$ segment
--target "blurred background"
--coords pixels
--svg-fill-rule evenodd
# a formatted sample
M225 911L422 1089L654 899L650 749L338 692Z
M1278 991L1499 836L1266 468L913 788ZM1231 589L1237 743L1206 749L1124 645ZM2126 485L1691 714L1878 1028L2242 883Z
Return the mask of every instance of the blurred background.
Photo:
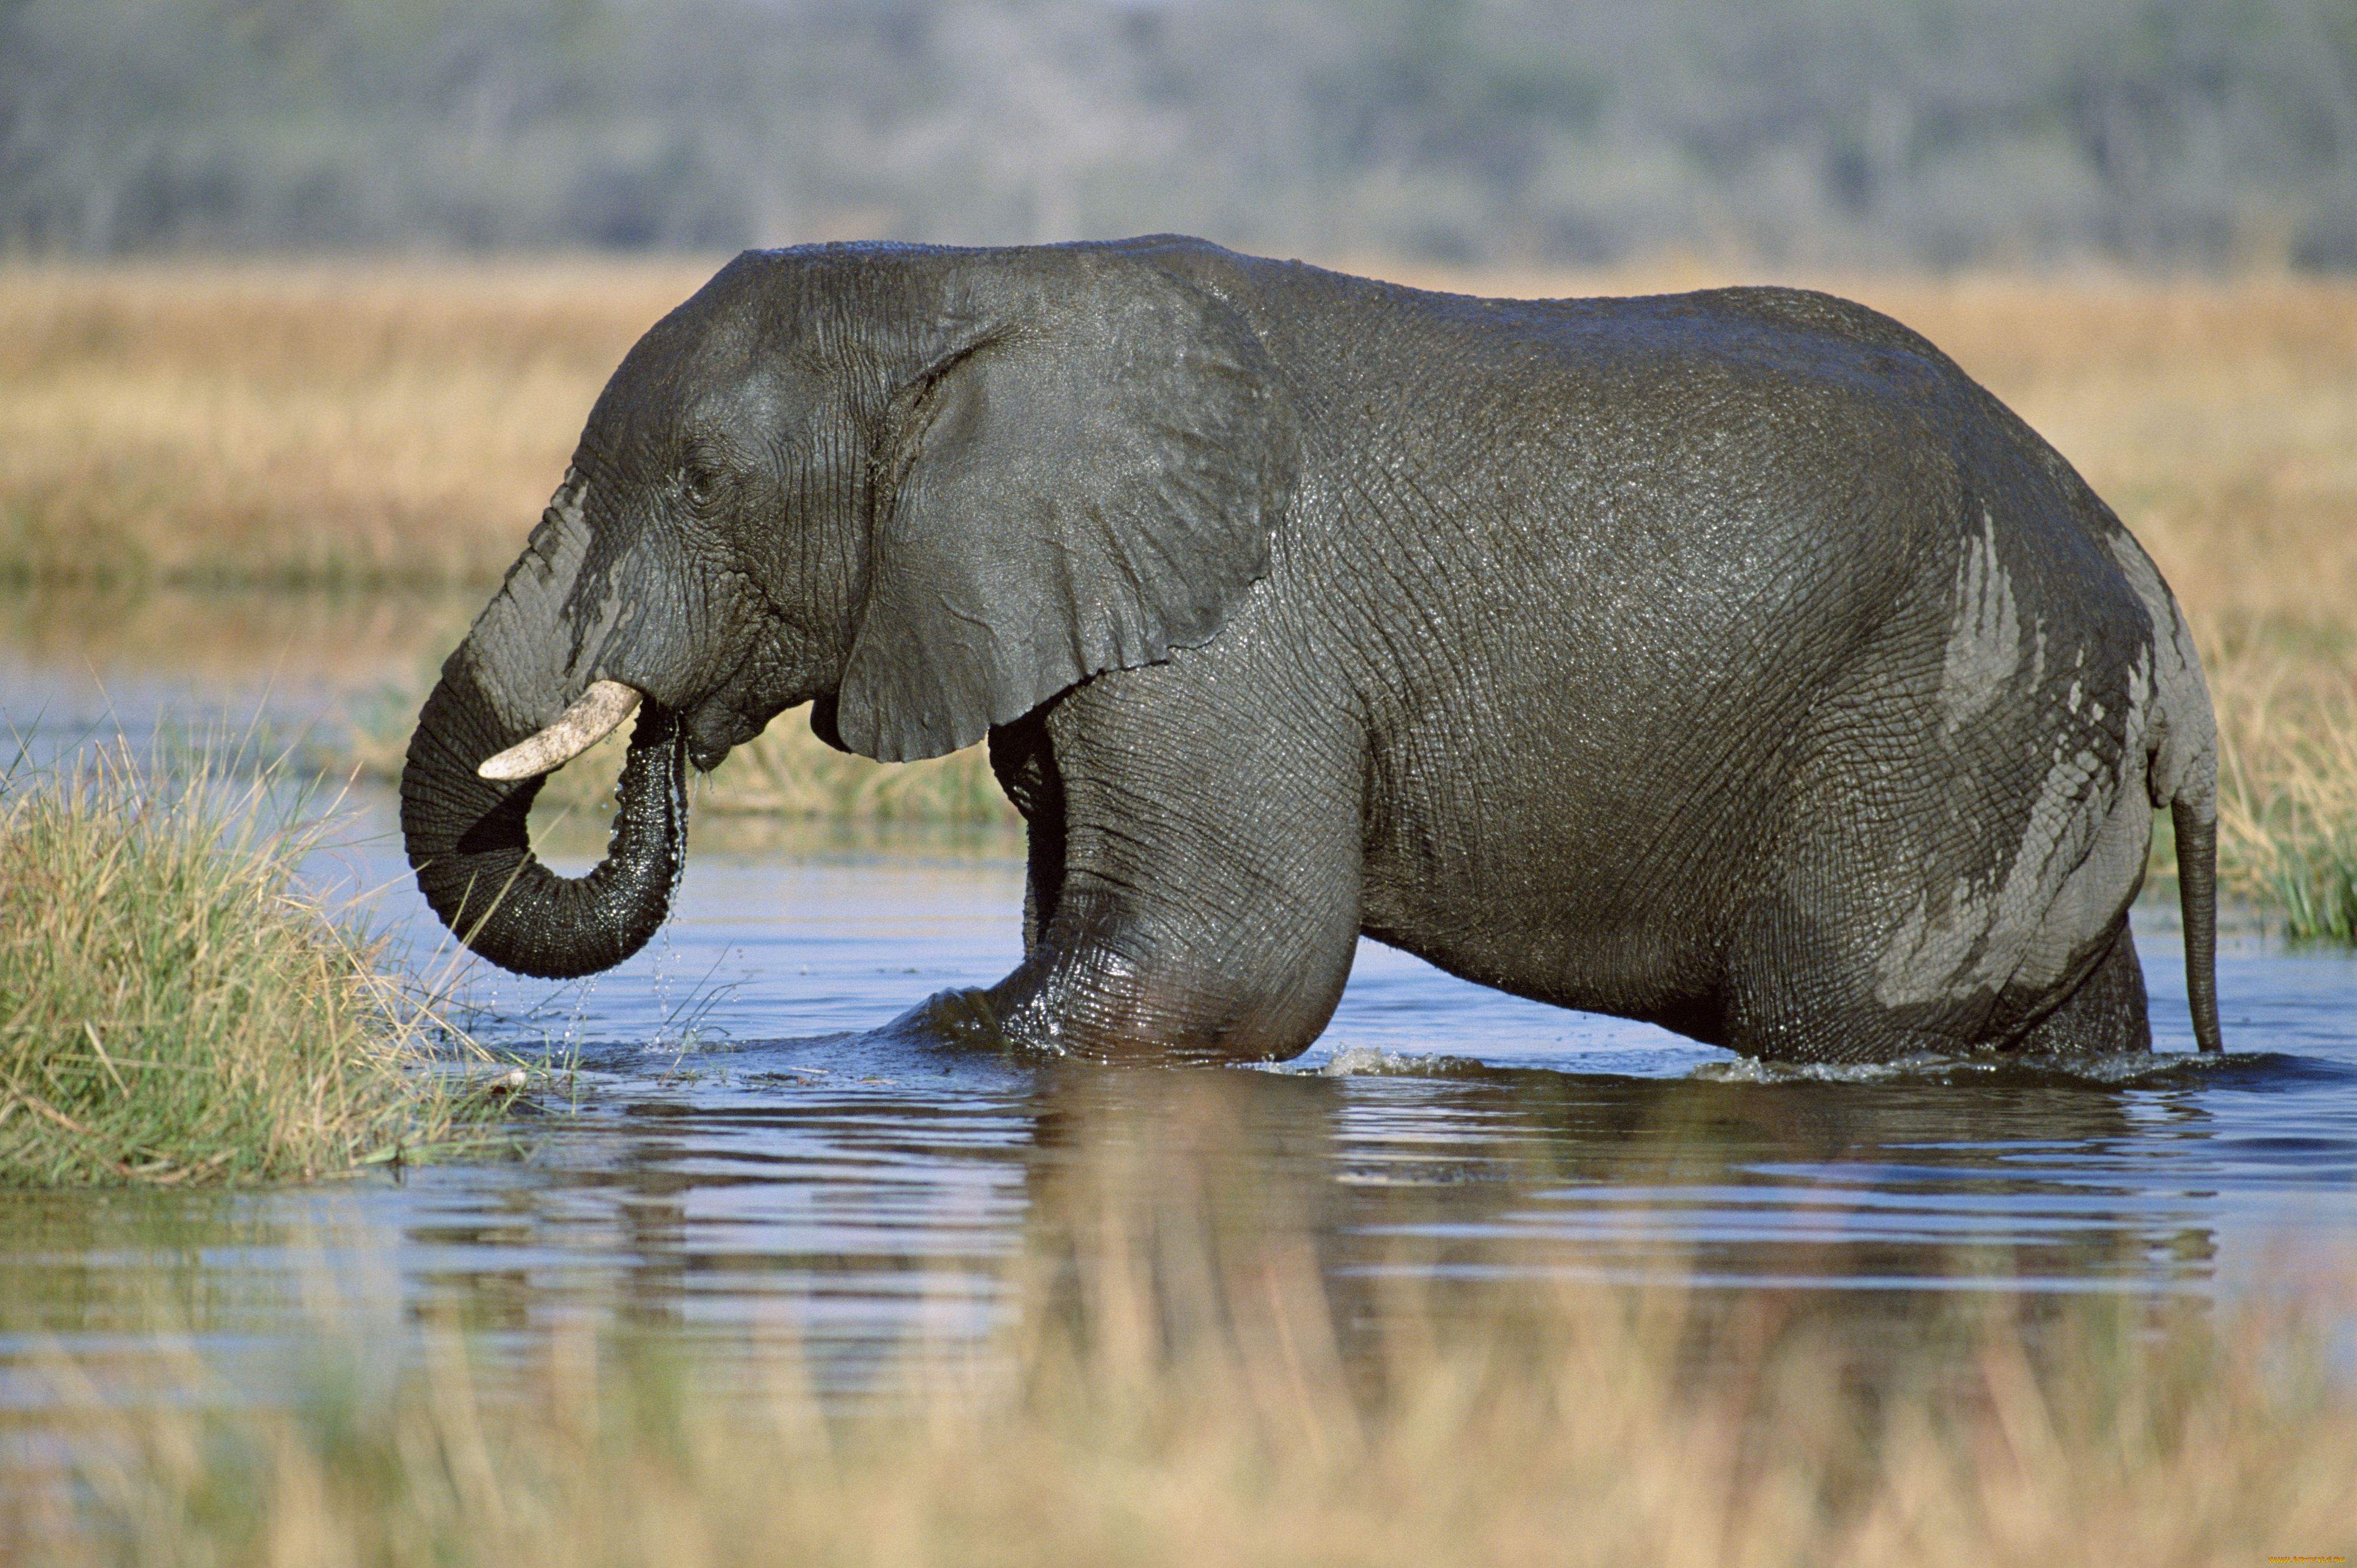
M1781 269L2021 267L2098 260L2146 270L2357 269L2357 4L2341 0L0 0L0 252L54 258L194 252L716 251L850 236L999 243L1183 230L1253 251L1484 267L1592 267L1669 255Z

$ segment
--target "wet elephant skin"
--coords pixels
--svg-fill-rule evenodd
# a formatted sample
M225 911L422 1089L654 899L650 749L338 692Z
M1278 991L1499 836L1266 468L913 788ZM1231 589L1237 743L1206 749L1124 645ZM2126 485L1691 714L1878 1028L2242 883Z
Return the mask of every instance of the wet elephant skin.
M680 855L678 782L804 702L823 739L891 762L981 742L1032 839L1024 963L963 1010L1015 1043L1092 1058L1266 1058L1297 1054L1325 1026L1362 932L1520 995L1641 1019L1767 1058L1849 1061L1967 1049L2131 1050L2149 1044L2142 977L2126 924L2158 807L2176 818L2197 1036L2210 1046L2215 731L2189 630L2149 558L2059 455L1922 338L1864 307L1809 291L1759 287L1620 300L1496 301L1423 292L1164 239L992 251L839 244L741 255L633 348L592 411L570 471L507 581L446 666L404 774L404 832L429 901L479 951L528 973L583 973L628 957L663 918ZM522 832L522 785L478 779L475 763L540 731L601 679L645 697L612 854L586 895L538 865Z

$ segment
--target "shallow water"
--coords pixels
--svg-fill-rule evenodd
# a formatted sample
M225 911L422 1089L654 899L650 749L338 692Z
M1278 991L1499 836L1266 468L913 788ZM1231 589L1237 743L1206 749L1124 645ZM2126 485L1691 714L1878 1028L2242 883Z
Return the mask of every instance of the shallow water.
M646 952L603 978L563 986L522 981L453 957L405 875L382 794L361 797L352 847L316 870L322 882L385 889L378 911L429 972L454 965L485 1039L556 1071L520 1122L523 1156L270 1193L7 1194L0 1267L0 1409L48 1398L27 1368L46 1345L128 1373L163 1353L155 1325L172 1323L238 1388L272 1385L325 1318L385 1326L450 1318L522 1344L565 1322L651 1326L724 1343L750 1324L792 1324L823 1379L850 1387L914 1326L955 1335L988 1326L999 1307L993 1271L1032 1241L1040 1197L1086 1148L1133 1141L1254 1224L1298 1235L1335 1294L1373 1312L1372 1277L1672 1279L1735 1290L1786 1285L1857 1299L1970 1289L2231 1294L2345 1275L2357 1253L2357 955L2287 949L2254 929L2228 938L2220 964L2228 1056L2193 1058L2170 910L2138 911L2161 1054L2084 1069L1954 1067L1850 1074L1773 1074L1650 1027L1552 1009L1468 985L1368 943L1331 1027L1307 1057L1280 1069L1176 1072L1020 1063L870 1031L938 991L995 981L1018 956L1021 870L1014 839L948 846L918 834L848 846L822 835L700 832L673 920ZM67 676L20 670L7 692L72 710ZM154 680L113 693L117 712L171 710Z

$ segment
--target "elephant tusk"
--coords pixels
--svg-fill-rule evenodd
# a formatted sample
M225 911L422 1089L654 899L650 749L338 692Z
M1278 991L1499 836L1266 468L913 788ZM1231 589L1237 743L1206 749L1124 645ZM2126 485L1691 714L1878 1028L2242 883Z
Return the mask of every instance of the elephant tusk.
M608 680L597 681L550 725L481 763L477 772L486 779L511 781L538 777L562 767L613 731L639 706L642 693L627 684Z

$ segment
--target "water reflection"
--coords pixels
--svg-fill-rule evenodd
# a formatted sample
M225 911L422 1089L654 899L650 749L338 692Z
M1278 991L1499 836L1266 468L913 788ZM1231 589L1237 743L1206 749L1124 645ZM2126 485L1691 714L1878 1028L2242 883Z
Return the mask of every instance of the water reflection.
M412 1172L405 1181L304 1194L34 1194L13 1200L0 1313L0 1360L20 1364L38 1337L135 1361L158 1324L184 1328L236 1375L271 1380L274 1351L323 1300L362 1320L456 1322L521 1345L565 1322L662 1331L725 1347L754 1322L791 1326L823 1387L859 1388L909 1338L977 1336L997 1320L1011 1265L1101 1245L1110 1222L1177 1267L1219 1268L1222 1246L1257 1257L1288 1245L1310 1260L1344 1330L1373 1332L1388 1277L1462 1283L1564 1276L1901 1295L1982 1283L2045 1291L2211 1289L2222 1279L2222 1232L2258 1237L2289 1212L2309 1247L2349 1252L2353 1142L2347 1130L2275 1140L2265 1107L2357 1091L2357 1068L2278 1058L2170 1067L2134 1086L2037 1078L1980 1082L1758 1083L1456 1068L1439 1077L1033 1069L871 1034L703 1047L649 1068L637 1046L612 1041L583 1051L586 1101L543 1107L514 1164ZM2332 1207L2286 1209L2269 1197L2287 1187ZM1181 1278L1158 1286L1181 1302L1217 1295ZM1132 1196L1125 1209L1100 1200L1116 1176Z

